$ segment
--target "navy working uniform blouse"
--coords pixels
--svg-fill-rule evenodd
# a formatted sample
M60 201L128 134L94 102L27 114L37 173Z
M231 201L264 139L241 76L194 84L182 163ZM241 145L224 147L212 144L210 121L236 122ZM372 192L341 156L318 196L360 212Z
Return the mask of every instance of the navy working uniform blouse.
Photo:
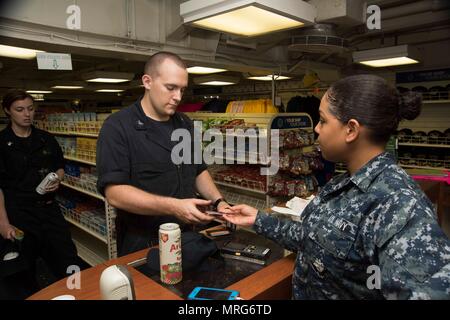
M383 153L373 159L352 176L347 173L336 177L328 183L302 213L300 222L276 218L259 211L254 226L257 232L277 242L289 250L297 252L296 264L293 279L293 298L301 299L450 299L450 241L437 223L431 202L407 173L397 166L390 154Z

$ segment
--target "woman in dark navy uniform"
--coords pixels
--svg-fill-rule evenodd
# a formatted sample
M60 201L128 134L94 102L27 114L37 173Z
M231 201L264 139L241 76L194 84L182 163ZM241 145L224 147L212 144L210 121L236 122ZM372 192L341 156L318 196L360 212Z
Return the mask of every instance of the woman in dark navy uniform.
M0 233L3 244L9 244L15 240L16 232L15 227L23 231L25 236L21 242L19 255L22 265L26 267L26 275L14 276L21 279L22 284L16 282L11 288L12 292L22 286L22 296L11 293L10 297L23 298L39 289L36 280L36 261L38 257L42 258L57 280L68 276L67 267L71 265L80 265L75 246L71 238L68 224L60 212L59 208L54 199L55 193L64 175L64 160L62 152L55 138L45 131L35 128L32 124L34 113L33 100L31 96L22 90L12 90L5 95L2 102L4 110L10 119L10 124L0 134ZM55 172L60 179L48 186L44 195L38 194L35 189L49 172ZM12 262L2 256L0 262L3 266L0 270L0 279L5 279L7 274L12 272L6 267Z

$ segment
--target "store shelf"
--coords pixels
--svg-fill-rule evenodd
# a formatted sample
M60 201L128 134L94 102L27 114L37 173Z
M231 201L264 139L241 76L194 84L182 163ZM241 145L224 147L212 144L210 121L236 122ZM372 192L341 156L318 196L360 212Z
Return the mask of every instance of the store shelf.
M97 194L79 187L71 185L63 181L63 182L60 184L66 187L77 191L90 196L98 199L103 201L105 200L104 197L99 194Z
M213 158L223 160L223 164L227 164L227 160L229 161L233 161L233 163L242 163L249 164L250 162L250 153L246 152L245 155L242 155L243 157L236 155L231 156L233 157L227 157L227 155L225 152L222 156L217 154L213 156L215 157ZM270 165L270 158L260 153L256 154L255 153L257 159L256 163L252 163L250 164Z
M237 185L214 180L215 184L218 185L235 189L239 190L243 190L254 193L264 195L267 193L265 191L248 188Z
M231 188L225 187L219 187L220 192L227 200L227 202L233 205L240 204L246 204L256 208L260 210L267 210L267 204L266 197L261 198L261 195L258 195L258 197L254 197L240 193L236 192L237 190L233 187L234 190L231 190Z
M398 145L401 146L408 146L425 147L443 148L450 148L450 145L444 144L435 144L419 143L415 143L399 142Z
M400 164L401 167L404 168L424 169L442 170L450 170L450 168L440 167L421 166L417 165L410 165Z
M89 133L73 132L64 132L54 131L50 131L48 132L54 135L72 136L87 137L94 138L98 138L98 134Z
M70 223L80 229L88 233L106 244L107 244L107 240L106 237L86 227L70 218L66 216L65 215L65 219Z
M64 158L67 160L78 162L94 166L96 166L96 163L94 162L89 161L73 157L67 156L65 154Z
M75 226L71 230L73 240L76 246L79 256L87 263L92 266L98 265L103 263L108 260L108 254L106 246L101 242L97 241L87 234L79 230Z
M446 99L442 99L438 100L423 100L422 103L425 104L441 104L450 103L450 100Z

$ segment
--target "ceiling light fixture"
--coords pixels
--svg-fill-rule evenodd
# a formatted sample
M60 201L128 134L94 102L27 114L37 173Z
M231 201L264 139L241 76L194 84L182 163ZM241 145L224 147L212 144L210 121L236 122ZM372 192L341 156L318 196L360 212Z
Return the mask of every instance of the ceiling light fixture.
M97 89L99 90L95 90L95 92L110 93L116 93L126 91L122 89Z
M227 71L226 69L212 68L208 67L194 66L195 67L191 67L187 68L188 73L193 74L207 74L218 73Z
M111 83L119 83L131 81L134 77L133 73L118 72L102 71L95 71L82 75L83 80L90 82Z
M194 83L198 85L211 85L218 86L233 85L238 83L240 78L236 77L223 75L210 75L208 76L198 77L193 79Z
M48 94L53 92L54 91L44 90L27 90L26 92L30 94Z
M68 86L62 85L58 85L50 87L53 89L68 90L72 90L85 88L82 86L74 86L66 85Z
M265 75L267 76L251 76L246 78L252 80L268 81L272 81L272 79L273 77L275 81L291 79L293 77L282 76L274 75L276 76L269 75Z
M418 57L419 57L418 51L413 47L406 45L398 45L400 46L387 47L368 50L360 51L353 52L353 61L358 63L373 67L383 67L419 63Z
M197 27L244 36L255 36L272 32L290 29L300 27L314 23L317 13L315 7L310 4L300 0L261 0L257 1L243 0L216 0L212 1L196 0L190 0L180 4L180 14L183 18L183 22Z
M0 45L0 56L4 56L12 58L25 59L31 60L36 58L36 53L39 52L43 52L43 51L25 48L5 45Z

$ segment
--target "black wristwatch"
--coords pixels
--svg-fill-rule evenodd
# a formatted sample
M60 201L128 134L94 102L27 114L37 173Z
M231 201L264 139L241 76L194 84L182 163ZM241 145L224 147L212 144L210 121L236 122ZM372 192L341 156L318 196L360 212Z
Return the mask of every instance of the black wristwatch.
M217 210L217 208L221 201L222 203L222 201L226 202L226 200L224 198L220 198L216 200L213 205L214 209Z

